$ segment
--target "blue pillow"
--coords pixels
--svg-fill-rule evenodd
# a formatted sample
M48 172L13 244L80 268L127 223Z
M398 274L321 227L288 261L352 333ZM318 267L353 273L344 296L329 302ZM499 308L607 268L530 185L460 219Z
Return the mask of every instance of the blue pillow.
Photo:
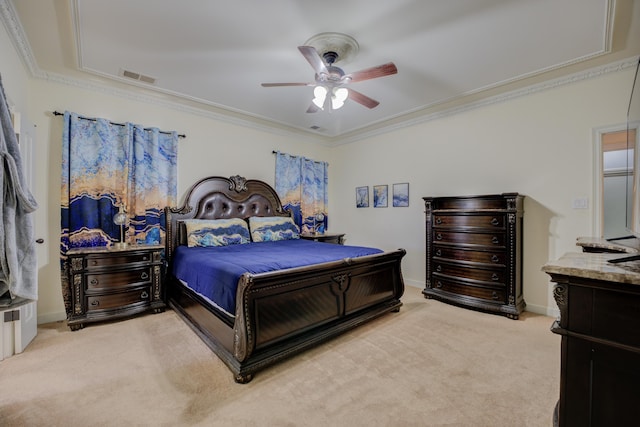
M187 236L187 245L190 247L199 246L203 247L218 246L225 246L235 244L242 244L250 242L250 236L247 224L243 219L237 218L230 219L206 220L184 220Z
M251 237L254 242L260 242L286 240L299 239L299 229L291 217L249 217L249 225L251 232Z

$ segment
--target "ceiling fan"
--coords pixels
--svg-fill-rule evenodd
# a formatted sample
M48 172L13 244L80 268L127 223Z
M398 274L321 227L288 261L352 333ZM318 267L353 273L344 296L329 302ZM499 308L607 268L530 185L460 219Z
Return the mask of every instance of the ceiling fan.
M321 33L308 40L303 46L299 46L298 49L311 65L315 72L315 82L301 83L262 83L262 87L305 86L315 87L314 98L306 113L313 113L326 108L329 103L332 110L340 109L348 98L349 99L371 109L379 105L379 102L347 86L354 83L395 74L397 70L395 64L391 62L351 73L346 73L340 68L334 65L339 60L343 61L353 56L358 51L358 44L352 37L339 33Z

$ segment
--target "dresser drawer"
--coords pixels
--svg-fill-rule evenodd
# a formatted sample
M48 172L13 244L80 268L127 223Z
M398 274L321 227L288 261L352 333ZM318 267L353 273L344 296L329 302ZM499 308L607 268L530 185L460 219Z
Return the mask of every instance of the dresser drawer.
M128 265L138 263L149 263L152 259L152 254L149 252L141 252L139 253L126 253L114 255L90 255L85 258L86 265L85 268L90 269L104 267L112 267L122 265Z
M147 284L151 284L152 278L151 268L147 267L140 268L123 271L119 271L108 273L87 273L86 278L87 282L86 286L87 292L96 291L100 291L131 287Z
M443 246L438 246L434 245L433 250L433 254L434 260L441 258L463 262L476 263L502 267L507 265L507 254L503 251L498 251L494 252L490 251L481 251L466 249Z
M123 309L131 305L150 302L151 298L151 287L145 287L130 291L113 294L103 295L87 296L87 314L95 311L113 309Z
M500 248L505 246L505 233L483 233L461 232L453 232L434 230L433 235L434 243L439 244L450 244L473 245Z
M490 288L460 283L440 277L434 274L433 287L434 290L470 297L476 298L487 301L494 302L498 304L506 304L506 290L501 288Z
M447 276L451 276L486 282L490 285L500 285L504 286L507 280L506 269L503 268L489 269L469 268L462 265L454 265L438 262L434 262L433 269L434 273L441 274Z
M505 223L505 215L501 214L479 215L447 215L435 214L433 220L434 228L481 228L486 230L499 229L504 229Z

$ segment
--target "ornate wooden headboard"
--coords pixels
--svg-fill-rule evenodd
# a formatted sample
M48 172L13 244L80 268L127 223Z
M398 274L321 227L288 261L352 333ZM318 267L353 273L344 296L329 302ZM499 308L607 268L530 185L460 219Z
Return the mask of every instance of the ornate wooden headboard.
M187 192L182 207L165 207L166 225L166 259L170 260L174 250L179 245L186 244L186 236L181 222L188 219L215 219L238 218L246 219L253 216L291 216L290 212L283 209L280 198L271 186L261 180L249 180L237 175L229 178L215 176L202 179L193 185Z

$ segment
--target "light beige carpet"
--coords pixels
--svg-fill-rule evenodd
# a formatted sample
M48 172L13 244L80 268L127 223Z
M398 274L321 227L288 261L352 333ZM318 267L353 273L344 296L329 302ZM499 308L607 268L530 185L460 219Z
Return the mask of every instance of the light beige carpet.
M40 326L37 336L24 352L0 362L0 426L337 426L550 426L559 391L560 338L549 331L553 318L526 313L517 321L424 299L417 288L407 287L400 312L389 314L311 350L257 373L251 384L235 384L229 370L171 310L160 314L151 314L124 321L92 325L73 333L62 322Z

